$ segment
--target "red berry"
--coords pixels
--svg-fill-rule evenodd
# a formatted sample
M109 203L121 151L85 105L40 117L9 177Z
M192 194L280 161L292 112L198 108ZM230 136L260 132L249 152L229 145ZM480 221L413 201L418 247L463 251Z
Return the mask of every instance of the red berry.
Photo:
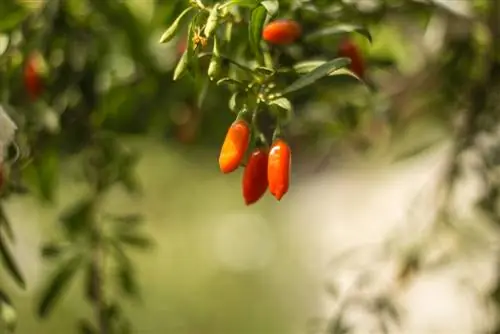
M365 66L363 58L361 53L357 45L355 45L352 41L348 40L344 40L340 45L339 50L339 55L343 57L349 58L351 59L351 63L349 67L351 71L357 75L358 77L363 78L365 70Z
M266 25L263 30L262 38L269 43L279 45L287 45L292 43L298 39L301 35L302 31L301 27L296 21L283 19L274 21Z
M28 59L25 65L23 74L24 84L29 96L31 100L36 100L40 95L43 89L42 85L42 81L38 72L37 68L37 64L36 57L33 55L28 58Z
M273 144L270 151L268 159L268 182L270 191L277 200L280 200L288 192L290 179L291 155L291 150L287 143L280 139L278 139Z
M250 205L258 201L263 196L267 189L268 185L267 171L268 165L268 158L267 151L261 148L257 148L251 155L243 173L242 185L243 195L246 205Z
M249 144L250 134L250 129L248 123L243 120L236 120L230 127L227 133L223 144L221 150L219 158L219 164L220 168L223 173L230 173L238 168L245 154Z

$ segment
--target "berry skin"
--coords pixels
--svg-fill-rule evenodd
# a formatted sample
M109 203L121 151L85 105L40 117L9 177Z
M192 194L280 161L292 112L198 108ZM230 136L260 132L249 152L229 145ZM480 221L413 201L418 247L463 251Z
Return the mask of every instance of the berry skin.
M26 64L24 68L23 74L24 84L30 98L33 101L37 99L41 93L43 88L41 79L37 69L35 56L30 56L28 59Z
M301 36L302 32L302 28L296 21L283 19L274 21L266 25L263 30L262 38L267 42L271 44L280 45L287 45L291 44L295 41Z
M291 151L287 143L280 139L273 142L268 159L268 178L269 190L278 201L288 192L290 179Z
M266 192L268 185L267 169L268 167L268 153L265 149L259 148L254 150L251 155L243 173L242 186L243 195L246 205L250 205L258 201Z
M230 173L238 168L248 148L250 137L250 129L248 123L243 120L236 120L230 127L227 133L220 152L219 161L220 170L224 173Z
M340 45L339 50L339 55L342 57L351 58L351 63L349 67L351 71L359 77L363 79L365 70L365 66L363 58L359 49L352 41L348 40L344 40Z

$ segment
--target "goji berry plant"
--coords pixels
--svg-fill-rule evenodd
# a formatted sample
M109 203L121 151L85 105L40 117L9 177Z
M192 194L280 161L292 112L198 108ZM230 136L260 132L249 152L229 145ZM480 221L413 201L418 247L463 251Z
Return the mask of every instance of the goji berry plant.
M228 109L237 114L236 121L230 126L220 152L219 163L222 173L229 173L248 163L244 174L243 191L246 204L253 204L262 196L263 182L267 177L270 191L278 201L288 192L291 172L291 151L286 139L285 128L293 118L293 98L297 92L308 89L309 95L319 88L318 81L326 77L348 75L363 83L362 78L364 73L363 62L360 52L351 42L344 42L339 47L339 56L328 59L310 58L310 50L320 50L319 37L330 38L358 33L371 40L368 30L359 24L326 20L318 13L327 9L328 4L309 4L318 14L309 16L308 20L317 19L321 24L311 31L305 31L300 22L306 8L289 2L246 0L210 1L195 0L190 2L189 7L183 10L161 37L160 42L164 43L172 40L189 20L186 48L176 67L173 79L178 80L186 74L196 77L205 74L216 84L228 87L232 95L229 100ZM260 147L269 152L267 174L260 166L263 160L254 161L253 150ZM240 44L241 37L247 39L248 43ZM251 189L250 182L257 182L255 189ZM286 18L280 13L288 13Z

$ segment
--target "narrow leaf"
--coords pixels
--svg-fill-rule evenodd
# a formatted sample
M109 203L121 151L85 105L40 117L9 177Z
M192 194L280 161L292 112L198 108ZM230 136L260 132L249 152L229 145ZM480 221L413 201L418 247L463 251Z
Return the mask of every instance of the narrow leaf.
M58 257L61 254L64 247L60 244L56 243L48 243L44 245L43 245L41 250L41 254L44 259L54 259Z
M91 322L85 319L83 319L78 322L78 328L80 333L83 334L96 334L98 333L97 329L93 326Z
M290 121L292 119L293 115L293 107L291 103L288 99L284 97L281 97L276 99L269 102L268 105L273 109L274 109L280 118L284 110L284 118L286 121Z
M344 67L350 64L350 59L346 58L337 58L333 60L328 62L327 62L320 66L315 69L309 73L303 76L294 82L283 91L283 94L288 94L294 92L310 85L314 83L318 80L328 75L332 72L339 69Z
M0 257L5 268L20 287L24 289L26 285L24 278L21 272L10 251L7 246L6 242L3 238L3 234L0 234Z
M249 39L250 45L257 59L258 63L263 64L263 57L262 52L260 47L262 32L266 18L267 14L267 9L263 6L259 6L252 10L252 11L249 29Z
M49 315L58 299L69 285L70 281L74 276L82 263L83 255L79 254L60 264L55 273L51 278L49 283L44 290L38 306L37 314L43 318Z
M159 43L166 43L173 39L173 38L176 34L178 30L182 19L192 8L193 7L188 7L177 17L167 30L163 33L160 39Z
M189 64L188 54L187 49L182 55L174 71L173 80L173 81L177 81L180 78L185 74Z
M120 242L129 246L142 249L147 249L151 248L153 244L151 239L146 236L142 235L127 233L124 230L123 232L118 234L117 237Z
M310 34L305 37L306 41L312 41L326 36L339 35L354 32L359 34L365 37L371 44L372 40L372 36L366 27L361 26L357 25L342 24L338 25L321 29Z
M208 38L210 37L217 27L219 16L219 12L218 14L220 4L216 3L211 10L204 30L204 35Z
M79 201L75 204L67 209L61 214L60 219L64 228L68 235L72 237L78 234L78 233L89 229L92 218L92 214L93 204L91 199L84 199Z
M272 18L273 17L278 13L279 7L279 2L276 0L266 0L261 2L261 5L266 8L266 10L269 14Z
M244 86L243 82L239 81L235 79L229 78L223 78L219 80L218 80L216 84L219 86L221 85L234 86L240 87L243 88Z

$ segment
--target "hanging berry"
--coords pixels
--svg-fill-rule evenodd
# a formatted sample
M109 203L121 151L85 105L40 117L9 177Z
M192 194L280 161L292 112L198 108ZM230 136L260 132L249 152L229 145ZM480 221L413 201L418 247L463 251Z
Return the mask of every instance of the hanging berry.
M220 152L219 161L220 170L224 173L230 173L238 168L248 148L250 136L250 129L248 123L240 117L231 125L227 133Z
M346 39L347 40L342 41L339 47L339 56L344 57L351 59L351 63L349 67L351 71L357 75L358 77L362 78L364 77L365 67L364 60L358 46L351 41Z
M29 98L33 101L37 99L40 95L43 89L42 80L40 76L39 69L39 65L38 67L39 62L35 54L29 56L27 60L24 68L23 73L24 84L28 94Z
M296 21L283 19L274 21L266 25L263 30L262 38L269 43L279 45L288 45L294 42L301 36L302 30L300 25Z
M276 139L271 148L268 159L268 182L270 191L278 201L287 193L289 187L291 159L291 150L287 143L281 139Z
M243 195L246 205L250 205L258 201L263 196L267 189L268 185L267 171L268 165L268 153L266 149L262 148L258 148L253 151L245 168L242 181L242 187Z

